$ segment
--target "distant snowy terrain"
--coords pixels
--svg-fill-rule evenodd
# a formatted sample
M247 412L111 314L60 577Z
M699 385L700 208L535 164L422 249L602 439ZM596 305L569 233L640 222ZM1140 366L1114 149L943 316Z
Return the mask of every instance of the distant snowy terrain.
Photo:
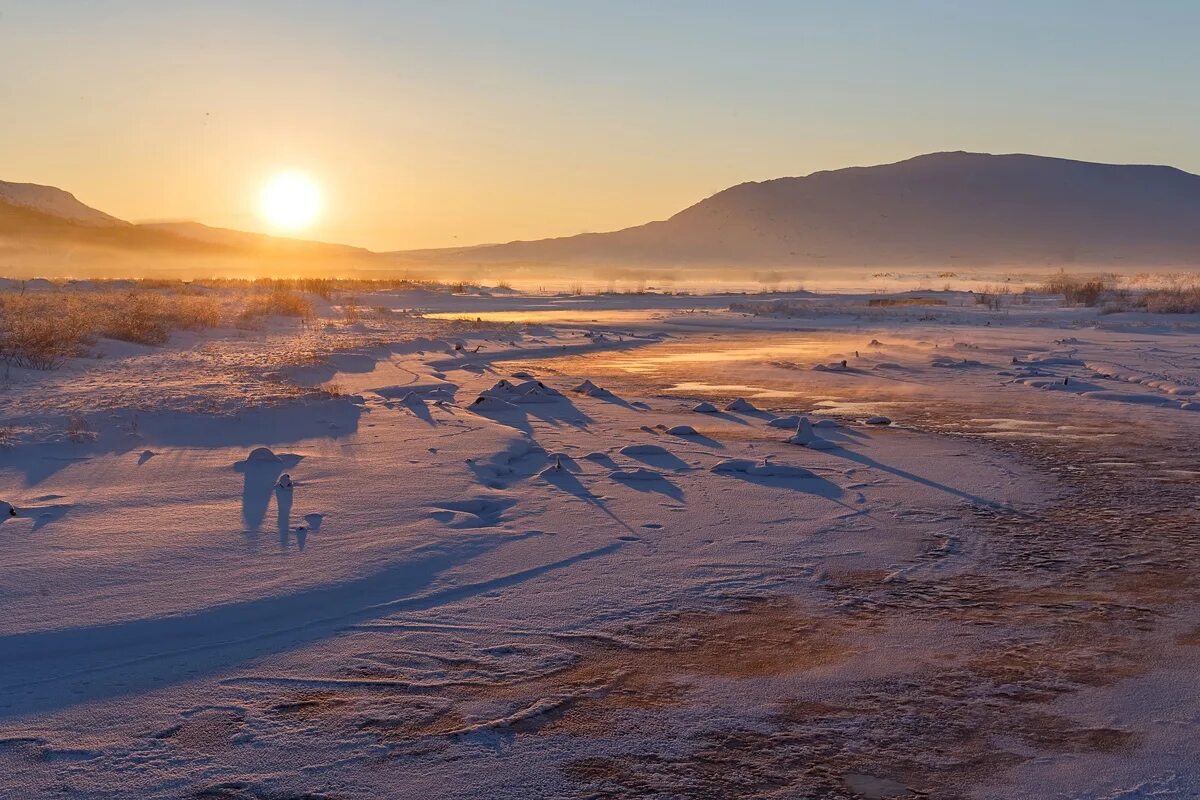
M54 373L11 369L2 396L1 499L13 509L0 523L0 796L98 798L658 797L989 798L1180 798L1200 796L1196 481L1200 402L1200 316L1117 313L1039 305L990 311L966 293L936 292L937 305L871 305L878 295L790 295L768 301L712 296L494 296L398 291L358 298L363 306L393 310L352 322L327 303L310 325L178 334L161 349L105 341Z

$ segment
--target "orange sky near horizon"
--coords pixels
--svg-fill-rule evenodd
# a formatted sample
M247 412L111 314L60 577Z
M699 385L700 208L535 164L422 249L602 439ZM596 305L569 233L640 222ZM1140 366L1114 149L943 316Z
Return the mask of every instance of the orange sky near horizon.
M322 214L298 236L383 250L464 245L616 229L664 218L729 185L852 165L884 163L939 149L1035 153L1100 161L1165 163L1200 172L1200 112L1180 99L1200 60L1187 40L1200 12L1187 4L1162 2L1154 15L1104 2L1105 13L1083 14L1094 5L1067 2L1051 10L1029 0L1009 4L856 2L654 3L432 3L364 0L351 6L262 0L175 4L136 0L48 0L0 8L0 179L57 185L103 211L134 221L191 219L222 227L270 231L257 206L262 185L278 172L298 169L322 187ZM1135 43L1157 41L1154 59Z

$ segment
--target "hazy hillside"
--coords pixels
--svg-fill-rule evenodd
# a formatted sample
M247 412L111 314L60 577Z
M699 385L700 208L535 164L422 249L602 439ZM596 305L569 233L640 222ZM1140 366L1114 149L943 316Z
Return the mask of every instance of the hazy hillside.
M123 226L129 223L81 203L71 193L55 187L35 184L0 181L0 203L32 210L77 223L96 226Z
M0 182L0 268L8 275L95 276L132 274L176 275L191 274L232 276L317 273L332 274L351 273L378 264L379 256L359 248L208 227L198 223L131 224L84 205L67 192L54 187Z
M286 239L186 222L133 225L80 203L68 192L52 187L0 182L0 267L67 275L134 267L140 271L258 274L321 272L388 274L431 271L441 276L527 268L540 273L568 264L611 275L632 267L692 267L709 271L725 268L856 267L1085 266L1135 269L1200 266L1200 177L1170 167L1110 165L1025 155L991 155L957 152L925 155L893 164L843 169L730 187L662 221L614 232L526 242L379 254L351 246Z
M0 202L0 252L39 251L69 248L91 247L124 250L168 250L192 252L226 249L213 244L206 244L177 236L167 232L144 228L117 220L110 224L81 221L21 205Z
M485 262L590 262L658 264L881 265L1063 264L1200 265L1200 177L1170 167L1110 165L1026 155L991 155L956 152L931 154L888 165L853 168L733 186L665 220L615 232L491 246L463 252L444 251L444 257Z
M167 234L189 240L251 251L282 251L286 250L335 255L372 255L367 249L346 245L272 236L263 234L209 226L200 223L184 222L141 223L137 227L142 229Z

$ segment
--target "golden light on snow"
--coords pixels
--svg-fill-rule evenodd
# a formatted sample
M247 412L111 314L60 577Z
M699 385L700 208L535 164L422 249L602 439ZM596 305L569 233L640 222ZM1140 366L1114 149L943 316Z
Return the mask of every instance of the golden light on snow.
M289 230L300 230L312 223L320 212L321 206L320 190L316 183L304 173L293 171L279 173L274 176L263 186L260 196L260 212L265 220L274 228Z

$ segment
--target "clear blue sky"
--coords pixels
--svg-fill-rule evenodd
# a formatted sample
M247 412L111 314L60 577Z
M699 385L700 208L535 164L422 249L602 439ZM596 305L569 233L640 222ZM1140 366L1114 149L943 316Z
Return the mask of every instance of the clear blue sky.
M1036 153L1102 161L1166 163L1200 173L1200 2L1054 2L945 0L814 2L462 2L223 0L176 2L137 0L0 0L0 178L60 185L92 204L125 218L193 218L213 224L261 229L255 209L256 188L278 169L304 169L324 188L327 207L310 235L382 248L451 245L617 228L667 216L726 185L849 165L878 163L945 149Z

